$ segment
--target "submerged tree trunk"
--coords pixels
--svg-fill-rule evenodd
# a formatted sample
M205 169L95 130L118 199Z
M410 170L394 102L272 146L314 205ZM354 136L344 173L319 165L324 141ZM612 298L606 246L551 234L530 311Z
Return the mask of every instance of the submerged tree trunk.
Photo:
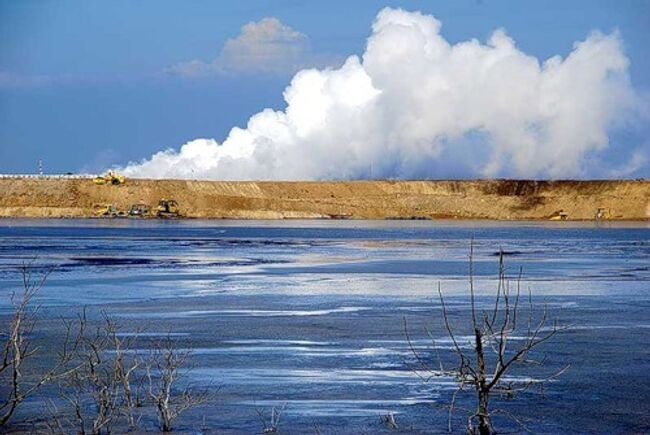
M544 360L538 361L527 357L533 349L549 340L560 330L555 320L550 324L546 307L541 312L539 319L535 319L531 290L528 293L528 321L516 323L520 307L520 281L522 273L521 268L513 292L506 277L502 251L499 257L499 277L496 296L493 307L487 311L481 309L478 314L475 299L472 262L474 245L470 245L470 255L469 286L471 306L471 323L474 336L474 345L470 352L463 350L452 329L440 283L437 284L444 325L453 345L452 349L459 359L458 366L453 372L458 383L458 387L451 396L448 415L448 431L452 433L452 419L458 394L466 392L476 395L477 401L476 408L467 420L467 433L471 435L496 435L491 414L500 413L504 414L526 431L530 432L517 418L505 410L490 409L490 394L504 392L510 397L516 392L522 392L535 383L542 386L544 382L557 377L568 369L568 365L546 379L523 382L513 385L516 381L503 381L503 377L514 366L529 361L542 365ZM440 371L432 369L416 352L411 342L405 322L405 334L411 350L424 370L435 376L446 373L440 361ZM523 343L516 349L507 349L508 338L517 331L523 334ZM489 352L494 352L494 356L486 359L484 340L485 337ZM495 367L488 368L488 364ZM425 328L430 337L429 330Z
M482 332L479 328L475 328L475 348L477 360L478 375L476 388L478 396L478 409L476 415L479 424L478 427L478 431L480 435L492 435L492 428L490 423L488 406L489 400L489 390L486 385L486 376L484 351L482 341Z

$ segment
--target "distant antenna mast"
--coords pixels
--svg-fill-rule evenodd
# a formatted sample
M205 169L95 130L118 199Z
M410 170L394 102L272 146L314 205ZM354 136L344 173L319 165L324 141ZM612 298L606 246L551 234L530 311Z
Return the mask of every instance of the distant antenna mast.
M39 175L43 175L44 174L43 169L43 164L42 159L39 159L38 162L38 171Z

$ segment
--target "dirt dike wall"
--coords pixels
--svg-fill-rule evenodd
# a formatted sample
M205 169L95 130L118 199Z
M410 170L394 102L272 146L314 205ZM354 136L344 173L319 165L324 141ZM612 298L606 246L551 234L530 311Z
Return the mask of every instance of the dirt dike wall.
M61 178L35 177L31 178L0 178L0 217L36 217L47 218L92 217L99 204L113 204L125 212L132 203L143 202L154 207L162 197L176 199L185 218L289 219L294 218L383 219L483 219L506 220L548 219L562 211L568 220L593 220L600 207L614 220L650 220L650 180L560 181L506 180L432 181L388 181L280 182L239 182L127 179L123 185L97 185L89 178Z

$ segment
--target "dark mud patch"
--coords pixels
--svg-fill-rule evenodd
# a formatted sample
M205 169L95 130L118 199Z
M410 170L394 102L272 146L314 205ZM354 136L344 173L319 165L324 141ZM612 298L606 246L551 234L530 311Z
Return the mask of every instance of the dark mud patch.
M102 256L100 257L71 257L64 262L30 263L30 270L35 273L65 273L86 268L105 269L133 268L176 269L189 269L197 267L207 268L240 267L254 267L260 265L285 264L290 262L285 259L253 258L244 258L220 260L178 259L165 259L134 257L118 257ZM20 264L0 265L0 275L5 277L16 276L20 273ZM34 258L26 258L24 262L29 263Z
M69 259L77 263L74 265L85 266L124 266L145 265L149 265L165 263L177 263L177 261L170 261L163 262L159 260L149 258L109 257L72 257Z
M322 242L295 240L283 240L261 239L214 239L210 240L186 241L182 246L207 247L224 247L228 248L235 247L249 247L253 248L260 247L309 247L326 245L328 243Z
M522 255L526 252L522 251L515 250L513 251L496 251L491 254L492 256L496 256L497 257L501 255L506 256L515 256Z
M212 266L216 267L233 266L248 266L286 263L286 260L279 260L263 258L245 258L233 260L223 260L211 261L188 259L177 260L173 259L164 259L133 257L73 257L69 259L76 263L60 265L63 267L76 266L98 266L102 267L121 266L145 266L168 267L194 267L199 266L208 267Z

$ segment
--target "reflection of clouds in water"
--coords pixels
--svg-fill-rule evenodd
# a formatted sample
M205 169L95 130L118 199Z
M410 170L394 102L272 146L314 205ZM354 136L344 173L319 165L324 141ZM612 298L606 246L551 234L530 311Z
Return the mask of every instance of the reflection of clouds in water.
M568 325L562 328L567 331L580 331L603 330L623 330L646 329L650 329L650 324L636 324L622 325ZM542 332L552 331L551 327L540 328Z
M405 276L397 274L315 274L269 275L247 275L229 276L225 282L219 283L215 291L222 290L233 293L277 294L284 295L317 295L384 296L403 298L415 298L419 301L431 302L434 308L439 305L437 286L440 281L444 295L452 297L468 296L469 287L467 279L463 277L433 276ZM521 285L521 293L527 295L529 286L534 296L552 296L599 295L615 292L619 294L624 291L637 292L647 289L647 283L628 281L623 285L618 280L608 280L585 282L566 280L544 281L530 281L523 279ZM496 293L497 279L474 279L477 296L492 296ZM210 289L205 289L201 294L210 294Z
M356 417L362 417L382 415L390 412L401 415L402 411L395 411L394 407L402 407L423 404L436 404L439 394L428 392L417 397L399 398L388 398L372 400L350 399L328 399L324 400L314 399L272 400L240 401L239 405L280 409L285 406L284 414L312 417L339 417L343 416Z
M120 316L130 317L135 316L147 318L177 318L194 317L217 316L244 317L291 317L296 316L300 317L315 316L322 316L343 313L354 313L371 309L368 307L353 307L343 306L329 309L311 310L250 310L236 309L214 310L198 310L176 311L161 313L141 313L132 315L126 314Z
M244 339L242 340L226 340L221 343L225 344L246 345L273 344L277 346L301 345L312 346L330 346L336 344L332 342L313 341L305 340L283 340L261 339Z
M195 381L211 379L223 379L232 384L282 384L286 383L311 384L356 384L373 383L373 385L398 385L421 382L418 374L426 376L426 372L417 372L412 370L348 369L329 368L325 370L317 369L255 368L238 369L230 368L207 368L199 367L192 370L190 374ZM449 375L432 378L431 385L439 389L449 389L457 387L457 382Z
M199 354L218 354L222 353L231 354L260 354L267 355L271 353L280 354L289 354L293 356L304 357L342 357L367 356L410 355L407 349L400 351L392 349L367 347L358 349L354 348L339 348L335 347L319 348L304 346L236 346L234 347L210 348L204 348L194 349L192 353Z
M116 332L115 335L119 337L134 337L138 338L161 337L163 338L168 337L180 337L189 336L189 333L165 332L153 332L141 331L143 332L133 331L129 332L125 331L123 332Z

